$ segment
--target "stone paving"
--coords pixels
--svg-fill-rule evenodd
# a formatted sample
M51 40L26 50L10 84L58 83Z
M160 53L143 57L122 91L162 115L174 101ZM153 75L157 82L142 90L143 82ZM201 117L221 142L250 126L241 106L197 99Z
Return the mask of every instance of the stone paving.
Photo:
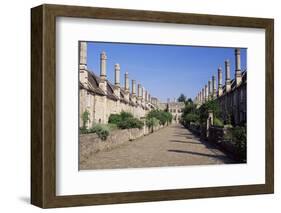
M234 163L232 160L214 146L205 141L201 140L179 124L173 124L156 132L133 141L125 143L123 146L109 151L104 151L94 154L88 158L88 160L80 165L80 169L103 169L126 168L155 167L175 166L194 165L220 164L229 163Z

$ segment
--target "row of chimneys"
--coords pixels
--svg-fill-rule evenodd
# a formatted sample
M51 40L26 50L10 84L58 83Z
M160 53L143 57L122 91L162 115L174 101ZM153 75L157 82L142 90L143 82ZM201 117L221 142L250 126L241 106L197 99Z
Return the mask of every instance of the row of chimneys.
M222 75L222 69L219 65L218 72L218 90L217 92L216 83L216 79L214 75L212 77L208 82L197 95L195 98L195 101L200 104L212 99L219 97L223 94ZM235 75L236 85L239 86L242 80L241 67L241 60L240 49L236 47L235 52ZM225 91L228 92L231 90L230 68L230 64L229 60L225 60Z
M144 104L148 102L151 103L151 96L146 89L140 85L142 84L138 84L138 89L136 92L136 81L132 79L132 90L131 88L132 101L140 104ZM105 52L103 51L100 55L100 77L101 81L99 85L100 88L106 93L107 93L106 68L106 63L107 57ZM87 43L85 42L80 42L80 69L86 69L87 65ZM114 93L119 99L120 97L120 66L119 64L115 64L114 68L115 72ZM127 71L125 74L125 83L124 87L125 93L125 97L124 97L128 102L129 100L130 91L129 80L129 75Z

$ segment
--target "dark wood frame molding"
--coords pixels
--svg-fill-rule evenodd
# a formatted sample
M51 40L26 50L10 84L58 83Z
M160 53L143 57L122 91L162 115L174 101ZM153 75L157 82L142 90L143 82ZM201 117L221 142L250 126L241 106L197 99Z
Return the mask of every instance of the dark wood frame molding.
M31 9L31 203L37 206L45 208L75 206L140 202L172 200L198 198L260 194L274 193L274 75L274 19L208 15L134 10L57 5L42 5ZM56 17L69 17L137 21L186 24L239 27L256 28L260 28L265 29L266 37L266 118L266 135L265 139L266 143L266 179L266 184L250 185L228 186L187 189L179 189L133 192L111 193L80 195L56 196L56 85Z

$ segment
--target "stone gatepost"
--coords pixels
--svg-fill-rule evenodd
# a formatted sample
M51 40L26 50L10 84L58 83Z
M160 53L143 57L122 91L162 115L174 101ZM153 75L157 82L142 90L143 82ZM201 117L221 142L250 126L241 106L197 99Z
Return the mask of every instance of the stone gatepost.
M209 130L210 128L213 124L213 119L214 121L213 117L213 113L210 109L210 111L208 111L208 116L206 124L206 136L208 139L209 135Z

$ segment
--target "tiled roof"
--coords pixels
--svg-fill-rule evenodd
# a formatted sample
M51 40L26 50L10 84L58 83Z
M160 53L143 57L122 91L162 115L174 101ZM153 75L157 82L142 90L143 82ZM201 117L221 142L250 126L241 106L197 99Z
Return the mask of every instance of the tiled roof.
M92 91L90 92L94 92L96 94L104 96L106 95L109 99L114 100L118 100L118 98L114 93L114 88L115 86L107 80L107 95L99 86L99 84L101 81L100 77L88 70L87 69L88 75L88 88L86 88L80 81L80 87ZM137 104L132 101L132 96L133 95L129 94L129 101L125 99L125 92L124 88L120 88L120 101L125 103L129 103L130 105L137 106Z
M241 72L242 77L242 81L240 85L239 83L238 87L236 84L236 80L235 78L231 80L230 85L231 83L231 91L232 91L244 84L247 83L247 70L245 70ZM226 91L225 85L224 84L222 88L223 90L223 95Z

